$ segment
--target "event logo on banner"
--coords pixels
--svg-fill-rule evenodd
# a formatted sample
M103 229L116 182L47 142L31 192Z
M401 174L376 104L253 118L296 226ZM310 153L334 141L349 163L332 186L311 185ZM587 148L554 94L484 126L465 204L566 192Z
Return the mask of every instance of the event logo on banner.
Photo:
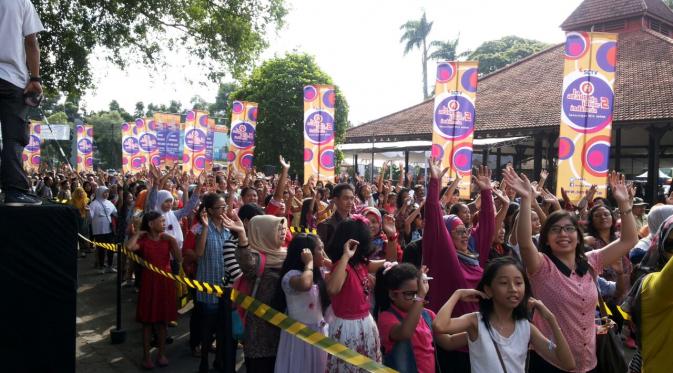
M141 152L139 142L139 136L140 130L139 125L144 127L144 123L139 123L137 122L123 123L121 128L122 134L122 168L124 173L130 173L134 174L141 171L146 160L145 155Z
M334 180L335 158L334 148L335 126L335 103L336 99L334 87L330 85L309 85L304 87L304 183L312 176L320 180Z
M595 197L606 197L610 150L614 92L613 85L615 79L617 44L617 34L593 32L568 32L565 46L564 69L559 146L557 193L561 197L561 187L565 190L572 202L578 202L593 183L599 186Z
M186 116L185 127L183 159L182 165L183 167L183 172L192 172L198 175L201 171L205 170L206 164L206 146L208 131L208 113L199 111L188 111Z
M469 199L470 195L473 145L473 137L475 126L475 105L478 76L478 61L445 61L437 63L437 71L433 120L433 132L431 153L433 158L440 159L442 168L449 167L449 171L444 177L441 184L445 184L448 179L460 178L459 189L461 198Z
M22 154L23 166L27 173L38 172L41 162L41 153L40 148L42 140L41 137L41 123L37 122L29 122L29 143L25 147Z
M158 146L157 135L158 126L156 121L152 118L139 118L135 120L138 125L139 133L138 140L141 152L145 155L145 163L143 166L144 169L149 169L149 162L158 167L160 166L160 150Z
M229 150L227 157L230 166L233 166L234 171L241 173L252 168L254 160L255 139L258 108L258 104L253 102L239 101L232 102L232 113Z
M155 113L153 118L157 125L157 145L159 150L160 164L161 167L172 168L176 162L180 161L182 157L182 154L180 150L180 135L181 131L180 114Z
M93 172L93 126L89 125L76 125L76 132L77 140L76 145L77 159L76 157L77 165L77 172Z

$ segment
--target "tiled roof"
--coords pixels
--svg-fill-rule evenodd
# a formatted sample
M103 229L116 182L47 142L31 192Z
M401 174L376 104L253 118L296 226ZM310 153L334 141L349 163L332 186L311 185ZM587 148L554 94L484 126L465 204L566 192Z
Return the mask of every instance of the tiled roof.
M551 127L559 126L563 72L563 45L559 44L480 78L476 102L476 132L497 131ZM652 31L647 30L619 34L617 58L617 77L615 85L614 122L673 120L673 44L673 40ZM369 139L374 134L378 139L387 137L400 139L431 139L433 98L414 106L347 130L346 135L347 141L356 142Z
M569 30L576 26L585 25L622 18L629 16L635 16L647 14L664 20L673 23L673 12L660 0L584 0L575 10L563 23L561 26L564 30Z

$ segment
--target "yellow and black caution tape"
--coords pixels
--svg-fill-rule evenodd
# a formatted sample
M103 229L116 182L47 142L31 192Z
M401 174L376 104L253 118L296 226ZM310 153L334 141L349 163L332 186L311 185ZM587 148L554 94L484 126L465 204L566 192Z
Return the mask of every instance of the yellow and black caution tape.
M299 339L357 367L373 373L395 373L396 371L350 349L344 345L318 332L280 312L254 298L232 289L231 294L231 299L248 312L276 326ZM220 297L224 294L224 290L220 285L210 284L167 272L146 261L133 252L118 244L94 242L81 235L79 237L92 244L111 251L118 251L121 247L121 252L128 256L133 261L154 272L202 292L215 295Z
M317 234L317 230L315 229L306 228L302 227L297 227L291 226L289 227L292 234L295 235L301 233L312 234L316 235Z

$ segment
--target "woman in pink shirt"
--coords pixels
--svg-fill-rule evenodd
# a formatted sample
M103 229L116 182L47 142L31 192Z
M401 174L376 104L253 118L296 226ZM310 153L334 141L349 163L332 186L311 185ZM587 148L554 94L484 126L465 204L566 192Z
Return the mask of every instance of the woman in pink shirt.
M335 319L329 322L329 336L347 347L380 363L382 359L379 333L375 322L370 312L370 295L373 296L373 284L370 280L369 273L375 273L384 264L384 260L368 260L372 250L368 221L362 215L354 215L349 219L342 221L337 227L327 250L327 254L334 264L332 271L326 281L327 292L330 296ZM327 371L332 373L359 372L358 368L330 354L327 364Z
M536 248L532 239L530 219L530 202L532 191L530 183L525 176L520 177L509 167L505 172L505 181L521 196L521 207L516 235L520 246L522 259L528 272L534 295L544 303L555 314L567 340L576 362L576 367L572 372L582 373L595 371L597 365L595 312L598 301L598 293L592 273L597 274L605 266L618 260L627 253L638 241L636 225L623 175L612 173L609 179L613 197L618 203L622 221L621 238L607 245L603 248L585 253L581 230L576 218L565 211L557 211L549 215L541 230L539 242L540 252ZM531 351L530 372L565 372ZM534 323L547 337L551 336L550 328L535 315Z

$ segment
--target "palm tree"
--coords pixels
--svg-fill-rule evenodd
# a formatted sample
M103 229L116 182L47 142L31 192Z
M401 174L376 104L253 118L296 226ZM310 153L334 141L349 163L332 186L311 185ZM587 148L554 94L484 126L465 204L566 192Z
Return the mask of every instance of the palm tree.
M420 19L421 20L412 20L408 21L399 28L404 32L399 42L405 43L404 55L408 54L412 49L421 48L422 60L423 88L423 98L426 99L429 97L428 91L427 74L428 48L426 40L432 28L433 22L427 22L425 11Z
M445 41L432 41L429 46L434 49L428 58L438 60L443 60L454 61L458 56L456 52L457 46L459 42L459 35L456 39Z

